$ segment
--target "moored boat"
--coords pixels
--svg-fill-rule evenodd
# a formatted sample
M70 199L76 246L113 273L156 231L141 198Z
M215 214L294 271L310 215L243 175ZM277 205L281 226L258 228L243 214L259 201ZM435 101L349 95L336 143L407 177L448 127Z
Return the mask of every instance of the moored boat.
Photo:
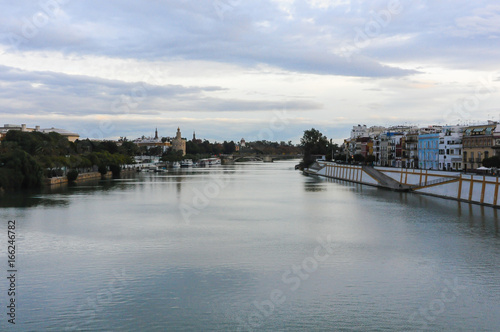
M182 160L180 164L181 167L192 167L193 165L193 161L190 159L184 159L186 160Z
M221 165L221 159L219 158L204 158L206 159L201 159L199 162L199 166L201 167L212 166Z

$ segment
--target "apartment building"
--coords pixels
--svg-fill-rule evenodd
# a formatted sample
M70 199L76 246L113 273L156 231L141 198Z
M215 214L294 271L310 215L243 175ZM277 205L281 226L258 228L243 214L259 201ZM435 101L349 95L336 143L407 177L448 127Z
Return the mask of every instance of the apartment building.
M448 126L443 128L439 137L439 170L462 170L463 166L463 159L462 155L463 149L463 144L462 139L463 135L464 127L460 126Z
M487 158L494 156L498 149L496 144L495 133L498 124L497 122L489 121L487 125L482 125L470 126L465 129L463 136L463 164L465 170L473 170L482 166L482 161Z

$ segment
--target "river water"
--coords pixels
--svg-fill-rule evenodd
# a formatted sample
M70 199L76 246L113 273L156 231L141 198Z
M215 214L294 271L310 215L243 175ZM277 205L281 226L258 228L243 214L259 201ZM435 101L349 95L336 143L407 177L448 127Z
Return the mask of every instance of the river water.
M500 331L500 223L497 210L442 199L388 191L370 187L303 176L293 167L298 161L284 161L170 171L162 174L144 173L125 179L89 183L42 192L2 196L0 205L2 273L1 330L34 331L400 331L406 330ZM7 322L7 220L16 221L16 326Z

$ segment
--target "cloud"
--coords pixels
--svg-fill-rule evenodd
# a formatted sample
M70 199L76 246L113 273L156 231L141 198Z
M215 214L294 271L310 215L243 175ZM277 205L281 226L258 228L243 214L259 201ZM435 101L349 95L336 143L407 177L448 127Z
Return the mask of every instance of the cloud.
M351 0L308 0L309 3L312 8L316 8L325 9L334 8L344 6L348 9L346 10L349 11L351 6Z
M50 18L43 26L37 27L33 19L38 12L45 15L42 8L26 1L25 10L17 10L7 5L2 16L11 18L7 22L8 33L4 34L3 43L9 45L8 36L18 36L23 42L17 47L22 50L45 50L116 57L128 57L152 60L178 58L190 60L205 60L253 67L262 63L297 72L330 75L362 76L373 77L412 75L415 71L402 69L382 63L374 59L355 59L350 63L329 50L342 41L331 33L337 29L336 22L338 14L334 15L328 25L311 24L304 34L304 23L298 20L290 20L290 13L297 7L297 14L306 17L315 13L311 8L307 10L292 1L259 1L251 2L235 1L234 7L225 13L224 20L219 18L211 1L201 2L138 3L133 1L109 2L86 1L84 4L80 2L70 2L60 7L61 14ZM311 7L328 8L344 5L344 1L313 2ZM28 36L22 32L29 31L32 26L33 33ZM272 33L262 28L273 26Z
M492 39L496 39L500 37L500 5L489 5L485 7L476 9L473 11L473 15L469 16L460 17L455 20L458 28L454 33L459 36L468 37L476 35L480 35Z
M272 111L286 108L305 126L323 124L334 125L341 116L344 131L348 123L368 119L388 121L409 119L425 123L455 101L471 93L469 86L487 73L498 70L499 48L495 42L500 26L500 6L491 0L400 1L401 11L390 11L390 0L299 0L147 1L59 1L59 7L47 8L48 0L38 2L20 0L3 3L0 15L0 88L1 116L27 118L70 124L75 119L96 126L98 116L112 116L130 126L167 119L213 119L213 127L224 131L224 119L247 119L253 128L241 125L247 132L258 130L256 119L264 120ZM475 114L482 115L486 109L493 110L498 98L483 102ZM345 45L354 47L351 56L346 57L342 50ZM141 78L151 72L160 74L155 78ZM138 130L119 128L130 133Z
M301 100L274 101L270 100L249 100L233 98L225 99L208 96L210 93L224 91L224 88L213 86L199 87L175 85L154 85L142 82L127 82L97 78L80 75L72 75L50 72L30 72L4 66L0 66L0 83L4 86L0 93L0 99L4 105L3 112L13 114L27 111L32 115L42 114L73 115L109 114L116 115L157 115L173 112L239 112L243 111L252 112L269 111L286 108L291 111L305 111L313 109L319 109L323 106L317 102Z

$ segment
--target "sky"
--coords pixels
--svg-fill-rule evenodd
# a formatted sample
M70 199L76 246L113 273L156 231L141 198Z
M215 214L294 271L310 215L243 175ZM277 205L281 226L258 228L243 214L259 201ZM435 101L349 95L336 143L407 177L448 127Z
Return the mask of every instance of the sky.
M371 126L451 124L474 124L500 119L500 4L496 1L432 0L277 0L121 1L70 0L10 1L0 0L0 119L6 124L62 128L79 133L82 138L134 138L153 135L156 127L160 136L174 136L178 126L184 137L191 138L194 131L197 137L217 141L262 140L299 142L305 130L315 128L336 142L341 142L356 124Z

